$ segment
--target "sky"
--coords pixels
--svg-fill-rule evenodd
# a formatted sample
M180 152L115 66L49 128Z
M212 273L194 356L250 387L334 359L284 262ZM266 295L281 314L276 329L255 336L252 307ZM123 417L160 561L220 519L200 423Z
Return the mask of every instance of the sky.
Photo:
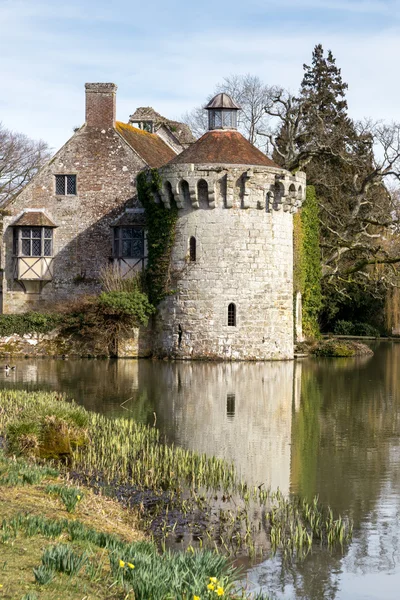
M0 121L8 128L48 142L55 151L72 135L73 128L84 123L84 82L112 82L117 84L117 119L125 122L138 106L150 106L168 118L177 119L185 112L203 103L221 79L232 74L255 74L269 85L280 85L296 92L301 82L304 63L310 64L313 47L320 42L326 50L331 49L349 89L347 97L350 116L357 119L365 117L400 122L400 0L204 0L197 2L190 0L70 0L63 2L52 0L0 0Z

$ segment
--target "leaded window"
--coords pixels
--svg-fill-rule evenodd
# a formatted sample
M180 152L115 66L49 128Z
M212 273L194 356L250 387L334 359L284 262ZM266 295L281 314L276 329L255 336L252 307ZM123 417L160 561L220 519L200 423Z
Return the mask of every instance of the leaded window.
M123 258L144 258L144 229L139 227L114 227L114 257Z
M13 250L15 256L37 257L48 256L52 256L53 252L53 229L46 227L17 227L14 229Z
M76 195L77 193L76 179L76 175L55 175L55 185L56 195Z
M221 110L209 110L209 129L235 128L237 128L237 112L233 111L220 109Z

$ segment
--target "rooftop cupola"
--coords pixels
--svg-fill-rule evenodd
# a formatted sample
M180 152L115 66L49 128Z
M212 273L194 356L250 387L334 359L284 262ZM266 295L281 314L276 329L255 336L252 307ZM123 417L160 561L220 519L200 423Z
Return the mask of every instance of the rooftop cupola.
M230 96L224 93L219 93L206 105L205 109L208 110L208 116L209 130L224 129L237 129L237 114L240 108L231 98Z

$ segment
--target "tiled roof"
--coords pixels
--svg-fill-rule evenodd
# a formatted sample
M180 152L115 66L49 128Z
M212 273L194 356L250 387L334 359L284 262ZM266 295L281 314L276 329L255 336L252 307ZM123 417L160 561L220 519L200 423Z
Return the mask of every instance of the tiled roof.
M157 168L162 166L176 156L175 152L158 136L144 131L127 124L117 121L116 126L117 131L126 141L139 155L147 164L150 168Z
M130 122L135 121L150 121L154 123L156 127L163 125L166 125L181 144L188 144L193 143L195 139L188 125L187 124L171 120L166 118L157 112L151 107L139 107L129 118Z
M43 212L37 211L27 211L18 219L12 223L12 226L42 227L57 227Z
M269 158L244 138L238 131L226 130L213 130L205 133L202 137L189 147L170 161L171 164L232 164L269 166L270 167L281 168Z

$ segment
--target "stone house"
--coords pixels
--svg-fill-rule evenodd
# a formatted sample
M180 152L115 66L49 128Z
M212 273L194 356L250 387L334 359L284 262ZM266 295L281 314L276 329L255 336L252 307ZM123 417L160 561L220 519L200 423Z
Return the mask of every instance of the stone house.
M124 275L146 266L145 210L138 203L135 185L136 175L144 169L157 168L163 185L156 201L164 203L167 210L174 204L179 208L170 267L174 275L173 292L160 303L147 340L146 353L183 359L274 360L293 358L293 215L300 207L305 195L305 174L300 172L293 175L281 168L244 138L237 130L238 107L227 94L219 94L208 104L209 130L195 143L187 126L168 120L149 108L137 109L127 125L115 121L116 86L112 84L86 84L86 122L6 209L3 219L3 237L1 257L3 272L2 313L42 310L58 302L64 302L84 293L96 293L99 289L99 274L102 267L112 261L119 265ZM133 345L125 344L124 355L140 355L137 331Z
M142 129L116 121L116 84L90 83L86 85L86 122L54 156L17 197L3 209L3 236L1 250L2 286L1 313L16 313L31 310L41 310L77 295L98 292L99 270L111 260L118 261L124 272L144 265L146 254L146 243L143 225L143 210L137 203L135 183L137 173L143 169L160 167L186 148L191 138L183 125L186 143L181 144L176 134L169 130L168 122L165 118L153 134L153 120L148 123L142 118Z

